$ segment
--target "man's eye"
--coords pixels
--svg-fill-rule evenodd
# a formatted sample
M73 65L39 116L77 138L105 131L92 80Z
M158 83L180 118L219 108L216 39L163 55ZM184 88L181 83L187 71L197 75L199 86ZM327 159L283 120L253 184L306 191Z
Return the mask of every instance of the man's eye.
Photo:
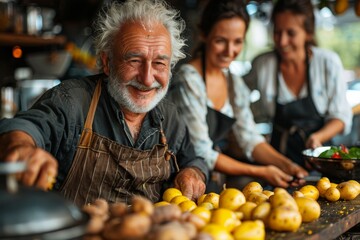
M159 62L154 62L153 64L154 68L158 69L162 69L166 68L167 64L163 62L157 61Z
M137 59L132 59L128 61L129 64L134 67L137 67L141 65L141 61Z

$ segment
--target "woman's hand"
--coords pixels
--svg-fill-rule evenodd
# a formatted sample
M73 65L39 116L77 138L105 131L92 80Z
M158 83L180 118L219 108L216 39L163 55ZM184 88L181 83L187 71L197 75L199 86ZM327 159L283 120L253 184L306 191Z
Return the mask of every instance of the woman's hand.
M289 161L288 163L282 170L287 173L291 174L294 178L291 182L290 186L299 186L305 184L305 182L306 182L304 178L309 175L307 171L303 168L297 164Z
M318 147L321 147L322 145L322 143L319 137L315 134L311 134L307 140L305 144L306 149L307 148L311 148L314 149Z
M199 169L190 167L189 168L185 168L180 171L177 175L174 182L174 186L179 189L183 194L185 196L192 200L196 200L205 192L206 186L204 180L205 182L205 177L204 175Z
M286 188L290 186L290 184L294 179L294 177L284 172L277 167L272 165L267 165L269 166L263 166L259 167L259 176L264 179L271 185L274 187L281 187Z

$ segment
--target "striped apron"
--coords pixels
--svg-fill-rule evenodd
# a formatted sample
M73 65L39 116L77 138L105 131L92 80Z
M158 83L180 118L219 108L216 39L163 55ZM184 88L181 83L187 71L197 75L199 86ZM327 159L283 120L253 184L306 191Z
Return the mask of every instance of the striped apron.
M63 196L72 201L79 206L92 202L98 198L103 198L110 202L124 202L129 203L133 195L137 194L145 196L154 202L158 201L161 196L162 185L171 176L171 167L170 160L173 159L176 167L178 168L175 155L169 151L164 132L160 128L160 143L155 145L151 150L140 150L120 144L96 133L92 131L92 125L97 105L101 92L101 80L99 80L96 87L82 133L72 165L60 191Z

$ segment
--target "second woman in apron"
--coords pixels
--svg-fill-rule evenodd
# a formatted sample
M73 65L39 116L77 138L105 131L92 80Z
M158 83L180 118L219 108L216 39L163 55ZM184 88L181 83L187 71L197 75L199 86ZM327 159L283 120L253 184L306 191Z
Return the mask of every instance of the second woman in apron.
M261 92L260 104L264 118L273 123L273 129L271 143L275 148L303 167L307 166L301 152L307 148L314 148L328 144L335 135L348 133L352 124L352 112L346 97L346 82L342 79L343 68L339 56L334 52L316 47L315 38L315 19L314 10L311 0L278 0L274 6L272 15L273 29L273 37L275 45L275 49L260 55L253 60L251 72L243 77L251 88L255 88Z

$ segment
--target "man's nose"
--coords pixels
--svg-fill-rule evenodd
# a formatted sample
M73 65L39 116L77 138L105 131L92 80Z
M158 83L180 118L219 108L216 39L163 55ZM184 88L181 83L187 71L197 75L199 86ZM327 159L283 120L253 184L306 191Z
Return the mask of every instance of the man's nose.
M141 80L144 85L149 87L152 86L153 83L155 79L154 76L154 69L152 67L151 63L147 62L143 65L143 66L141 74Z

